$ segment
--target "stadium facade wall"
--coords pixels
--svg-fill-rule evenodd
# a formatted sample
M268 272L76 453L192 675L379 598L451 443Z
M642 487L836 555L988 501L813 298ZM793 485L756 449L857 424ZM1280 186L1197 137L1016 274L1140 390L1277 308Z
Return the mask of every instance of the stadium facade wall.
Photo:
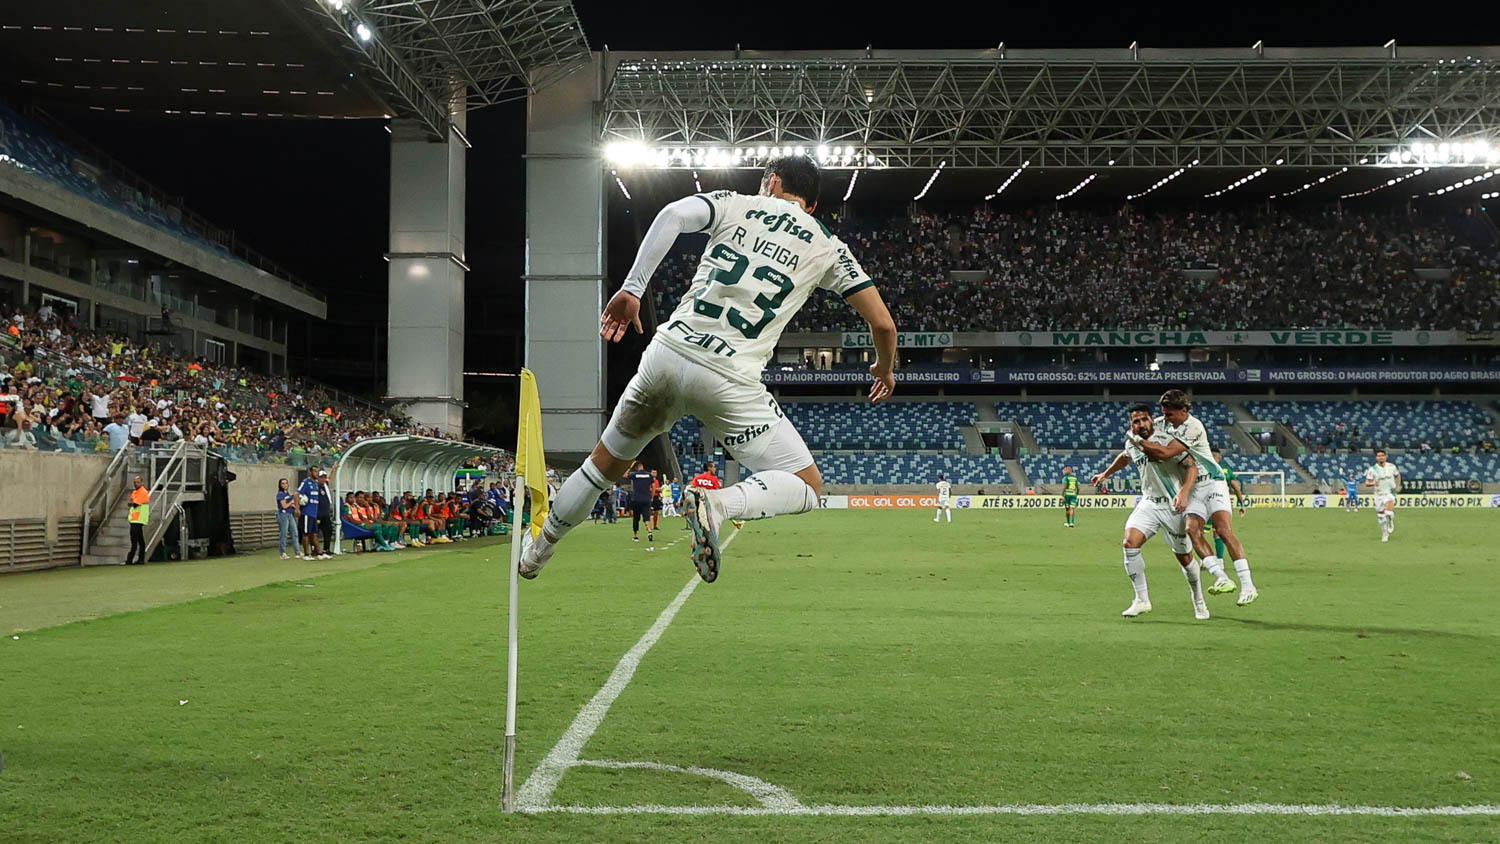
M84 500L108 467L110 455L33 452L7 449L0 451L0 477L7 479L0 497L0 520L63 520L80 517ZM274 510L275 493L280 478L296 479L298 469L280 464L257 464L231 463L230 470L238 476L229 488L231 513L250 513Z
M126 242L297 310L319 319L327 318L327 305L288 282L236 259L213 253L135 219L120 211L99 205L45 179L12 167L0 168L0 193L11 195L42 209L106 233Z

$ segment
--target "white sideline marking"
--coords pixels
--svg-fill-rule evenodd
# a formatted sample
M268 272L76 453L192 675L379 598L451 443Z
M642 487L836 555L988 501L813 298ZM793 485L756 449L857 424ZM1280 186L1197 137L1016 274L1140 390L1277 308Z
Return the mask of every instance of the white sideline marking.
M685 602L701 582L696 572L636 644L624 655L599 691L581 710L564 734L529 776L516 795L516 807L522 811L537 811L547 806L550 798L567 769L577 763L582 749L600 725L614 702L625 689L646 653L654 646ZM738 530L721 543L722 551L742 532Z
M903 816L1046 815L1093 815L1116 816L1167 815L1193 816L1203 815L1356 816L1399 817L1456 816L1500 816L1500 804L1425 807L1349 806L1335 804L1282 804L1260 803L1223 804L1082 803L1078 804L1013 804L962 806L942 805L889 805L883 806L801 805L791 808L732 806L676 806L649 804L625 806L546 806L526 811L592 815L652 814L661 815Z
M807 808L787 790L757 778L723 770L691 766L681 766L652 762L628 762L601 760L580 760L574 763L574 767L595 767L613 769L643 769L696 775L717 779L746 792L757 799L764 808L774 813L789 814L804 813Z

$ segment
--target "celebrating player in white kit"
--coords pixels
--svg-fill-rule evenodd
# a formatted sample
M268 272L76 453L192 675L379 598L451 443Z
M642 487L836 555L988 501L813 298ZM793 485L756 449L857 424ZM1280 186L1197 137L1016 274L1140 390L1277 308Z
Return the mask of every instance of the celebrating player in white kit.
M1165 446L1145 441L1137 443L1150 459L1157 461L1173 458L1184 452L1190 452L1198 466L1199 479L1187 506L1187 531L1206 568L1216 576L1216 581L1206 590L1211 594L1235 591L1236 586L1226 575L1223 565L1204 535L1204 525L1212 520L1216 537L1222 539L1231 554L1240 583L1239 605L1246 605L1258 599L1258 592L1252 580L1250 567L1242 544L1233 531L1228 488L1223 470L1213 458L1205 426L1188 411L1192 402L1183 391L1173 389L1164 393L1160 400L1162 415L1156 421L1174 440Z
M951 497L951 484L946 481L944 476L940 474L936 483L937 497L937 504L936 511L933 521L938 522L945 511L947 515L947 521L951 523L952 518Z
M1396 505L1396 494L1401 490L1401 479L1400 472L1394 464L1387 462L1387 453L1383 448L1375 451L1376 463L1365 472L1365 484L1374 488L1374 500L1377 517L1381 530L1381 542L1388 542L1390 536L1394 531L1394 512Z
M720 564L719 528L723 521L805 513L818 507L822 480L807 445L761 382L762 372L788 322L818 287L840 294L868 323L877 351L869 399L879 403L894 392L895 325L879 293L844 243L811 215L819 198L818 166L807 156L776 157L766 166L757 197L724 191L689 196L665 206L648 229L621 290L610 300L601 318L601 336L612 342L622 339L631 325L641 332L638 307L650 278L680 233L703 232L709 239L690 288L649 344L597 447L560 490L539 538L524 553L519 573L533 579L553 555L557 542L586 518L596 496L621 477L644 447L686 413L695 416L754 473L743 482L716 491L691 486L683 492L682 511L693 531L692 560L704 582L716 580Z
M1161 532L1164 540L1177 557L1189 586L1195 617L1201 620L1210 618L1201 586L1200 564L1193 558L1185 527L1185 513L1198 480L1198 470L1193 456L1188 451L1160 461L1152 461L1133 438L1127 437L1124 449L1104 471L1093 476L1091 482L1097 486L1132 462L1141 476L1142 495L1126 524L1123 542L1125 568L1134 588L1134 599L1122 616L1135 617L1152 611L1142 548L1155 533ZM1164 429L1155 425L1149 404L1139 403L1129 409L1131 434L1143 441L1165 446L1173 440Z

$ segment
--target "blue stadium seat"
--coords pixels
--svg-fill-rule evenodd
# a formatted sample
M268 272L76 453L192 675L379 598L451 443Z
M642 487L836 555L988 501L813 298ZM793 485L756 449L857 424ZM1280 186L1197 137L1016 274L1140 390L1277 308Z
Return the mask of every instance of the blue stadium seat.
M1395 465L1405 479L1461 480L1476 479L1486 482L1500 482L1500 454L1479 455L1469 454L1425 454L1401 453L1388 456L1389 462ZM1364 472L1376 462L1370 452L1351 454L1309 454L1300 458L1300 462L1317 478L1328 485L1341 484L1351 471L1363 482Z
M1121 401L1001 401L996 403L996 411L1001 419L1012 420L1028 426L1042 448L1096 449L1117 450L1121 447L1128 424L1128 407L1135 402ZM1193 403L1192 412L1204 423L1211 445L1227 450L1230 439L1220 426L1234 421L1234 416L1226 404L1214 401L1199 401Z
M129 186L115 180L39 125L4 106L0 106L0 153L9 157L11 166L17 165L91 201L128 215L141 222L232 260L240 260L222 245L201 236L173 217L169 211Z
M988 455L926 454L898 452L827 452L814 456L827 484L866 486L905 484L934 484L939 473L956 485L993 485L1010 484L1012 480L1001 458Z
M788 403L782 407L812 450L854 449L889 450L961 450L964 446L959 426L977 422L977 410L970 402L893 402L876 405L853 403Z
M1425 440L1438 449L1455 445L1467 447L1479 443L1492 423L1489 414L1476 404L1464 401L1317 401L1278 401L1246 401L1245 406L1257 419L1284 422L1311 447L1370 449L1377 445L1395 448L1416 448Z

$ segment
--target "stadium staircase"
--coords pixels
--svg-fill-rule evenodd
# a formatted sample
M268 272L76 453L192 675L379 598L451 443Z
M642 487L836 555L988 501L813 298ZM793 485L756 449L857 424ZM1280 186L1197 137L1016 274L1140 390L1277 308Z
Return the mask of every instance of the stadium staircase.
M963 425L958 427L962 435L965 454L974 455L981 455L987 453L981 434L974 425Z
M1032 485L1028 475L1020 461L1015 459L1007 459L1004 462L1009 473L1014 480L1017 487L1023 489L1028 486Z
M127 448L117 453L104 474L85 500L82 517L82 565L117 565L123 562L130 549L129 520L131 480L138 475L148 483L151 510L150 521L145 531L147 559L154 553L174 520L185 520L184 503L204 500L204 485L207 474L208 449L185 439L169 447Z

